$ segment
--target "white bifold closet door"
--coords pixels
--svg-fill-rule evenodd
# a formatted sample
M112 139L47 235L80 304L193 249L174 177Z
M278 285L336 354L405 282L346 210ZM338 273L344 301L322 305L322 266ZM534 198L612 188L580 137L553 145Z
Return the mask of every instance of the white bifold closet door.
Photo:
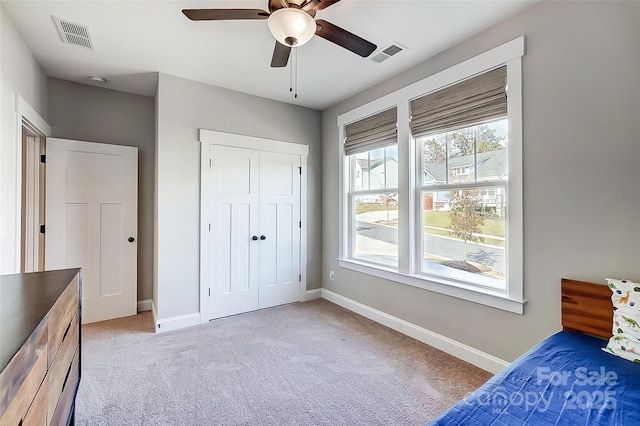
M209 261L208 287L209 303L208 315L211 319L292 302L299 301L300 270L300 155L295 155L226 146L210 145L209 193L204 195L203 202L209 203Z

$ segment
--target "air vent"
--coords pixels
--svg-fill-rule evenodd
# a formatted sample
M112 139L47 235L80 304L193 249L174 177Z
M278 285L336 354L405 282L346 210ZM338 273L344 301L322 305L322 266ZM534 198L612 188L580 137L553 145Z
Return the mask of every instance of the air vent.
M64 43L78 46L93 50L93 46L90 37L88 27L52 16L62 40Z
M380 63L401 52L407 48L402 46L396 43L394 43L379 52L370 58L374 63Z

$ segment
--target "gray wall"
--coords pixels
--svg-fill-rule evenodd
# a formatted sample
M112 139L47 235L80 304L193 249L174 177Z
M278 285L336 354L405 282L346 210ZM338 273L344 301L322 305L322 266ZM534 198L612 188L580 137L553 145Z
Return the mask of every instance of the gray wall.
M153 98L76 83L53 78L48 78L48 115L53 137L138 147L139 178L138 187L138 300L152 299L153 265L153 193L155 160L155 115Z
M199 312L200 176L200 145L197 130L201 128L308 145L308 255L307 272L309 289L320 287L321 226L321 114L317 111L241 93L160 73L157 96L157 161L156 165L157 217L157 228L155 269L157 282L154 294L158 318L163 319Z
M605 277L640 279L640 100L640 2L541 2L414 67L323 112L323 228L323 287L506 360L510 361L543 338L560 329L560 278L565 277L603 283ZM523 316L339 268L336 259L338 255L338 175L339 144L336 121L338 115L522 35L526 35L526 54L523 59L524 159L524 272L526 304ZM335 281L327 280L329 270L335 270Z
M46 77L24 41L0 5L0 274L20 273L20 253L17 249L21 234L20 222L21 214L21 204L15 201L20 199L20 177L17 159L21 157L20 135L16 134L15 116L16 117L15 101L20 95L45 121L47 117L46 104Z

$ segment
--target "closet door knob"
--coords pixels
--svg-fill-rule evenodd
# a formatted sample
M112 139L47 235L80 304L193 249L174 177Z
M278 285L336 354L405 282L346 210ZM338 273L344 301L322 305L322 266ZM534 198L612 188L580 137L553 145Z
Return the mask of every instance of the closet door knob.
M258 237L254 235L253 237L252 235L252 240L255 241L259 240L258 239Z
M135 238L131 236L129 237L128 238L128 242L133 243L135 240Z
M260 240L266 240L266 236L265 235L261 235L260 238Z

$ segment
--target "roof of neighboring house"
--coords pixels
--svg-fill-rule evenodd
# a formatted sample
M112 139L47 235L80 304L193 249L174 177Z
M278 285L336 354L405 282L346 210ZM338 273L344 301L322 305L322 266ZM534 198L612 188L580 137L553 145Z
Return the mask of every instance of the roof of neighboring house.
M507 149L482 152L477 154L477 168L478 180L482 180L488 178L505 175L507 170ZM443 163L424 163L424 174L430 177L437 182L446 182L447 171ZM449 159L449 170L460 167L471 167L473 171L474 155L467 155Z
M368 160L366 159L358 159L356 160L358 164L362 170L371 170L376 168L384 163L384 158L379 158L377 159ZM387 157L387 161L393 161L397 162L397 160L396 159L391 157Z

